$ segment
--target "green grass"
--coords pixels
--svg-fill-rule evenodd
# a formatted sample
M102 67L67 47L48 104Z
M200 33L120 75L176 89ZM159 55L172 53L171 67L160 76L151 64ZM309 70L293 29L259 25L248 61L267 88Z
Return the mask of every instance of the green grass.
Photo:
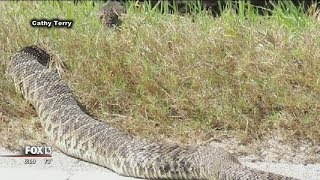
M91 2L74 4L66 2L0 2L0 35L0 135L6 140L0 142L5 146L27 143L33 140L44 141L34 110L15 93L13 85L5 78L5 69L14 53L26 45L39 44L49 49L53 54L53 60L62 66L63 78L71 85L80 101L92 114L134 134L147 137L166 138L181 142L203 141L213 137L212 134L232 134L245 141L259 138L276 131L291 139L307 139L320 143L320 31L320 22L289 3L278 4L272 14L264 16L258 15L257 8L243 1L234 4L229 3L228 8L223 11L220 17L215 18L195 4L189 6L195 10L190 15L166 14L146 4L138 7L133 4L127 4L128 14L124 16L121 30L103 28L95 14L100 4L93 6ZM72 29L51 29L30 27L29 22L32 18L50 18L73 19L75 24ZM168 12L167 6L161 3L162 11Z

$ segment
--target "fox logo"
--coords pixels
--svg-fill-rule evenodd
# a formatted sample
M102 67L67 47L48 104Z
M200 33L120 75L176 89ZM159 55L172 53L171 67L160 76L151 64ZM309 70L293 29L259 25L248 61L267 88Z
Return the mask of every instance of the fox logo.
M26 146L25 149L24 153L26 154L24 155L51 155L52 153L52 147L50 146Z

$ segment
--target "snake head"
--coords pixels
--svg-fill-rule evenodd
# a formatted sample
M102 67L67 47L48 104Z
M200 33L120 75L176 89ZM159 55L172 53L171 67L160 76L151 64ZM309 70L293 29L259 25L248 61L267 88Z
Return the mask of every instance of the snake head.
M35 45L31 45L33 46L28 46L23 48L20 52L25 53L31 55L37 59L39 63L46 67L50 66L49 65L50 57L49 53L48 53L43 49Z

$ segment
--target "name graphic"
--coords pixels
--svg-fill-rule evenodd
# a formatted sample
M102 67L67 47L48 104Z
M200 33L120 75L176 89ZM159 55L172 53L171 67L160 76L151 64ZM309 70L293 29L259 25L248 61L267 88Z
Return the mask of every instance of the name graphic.
M37 27L54 28L72 28L73 24L73 21L71 20L54 19L51 20L45 19L32 19L30 22L31 26L33 27Z

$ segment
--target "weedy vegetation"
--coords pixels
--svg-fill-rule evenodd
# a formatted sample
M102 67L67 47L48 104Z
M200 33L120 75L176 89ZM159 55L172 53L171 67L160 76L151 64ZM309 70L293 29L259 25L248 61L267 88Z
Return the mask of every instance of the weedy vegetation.
M127 14L122 16L123 23L120 28L104 29L95 14L102 2L74 2L33 1L27 2L17 1L0 3L0 129L0 145L12 148L34 142L45 142L40 123L32 106L25 102L5 75L6 66L16 51L27 45L38 44L48 49L53 54L52 58L63 78L74 90L77 97L82 104L91 114L133 134L150 138L165 139L176 142L191 143L204 141L214 137L220 138L233 136L245 143L275 132L284 135L288 141L307 140L320 143L320 22L313 16L318 10L313 6L306 12L287 1L276 4L273 10L264 9L265 15L259 14L257 8L246 1L230 2L217 18L201 8L198 3L189 4L192 13L180 15L175 7L173 13L169 13L169 5L163 2L154 7L147 3L138 5L134 2L126 4ZM74 20L72 29L60 28L36 28L29 26L32 18L56 18Z

